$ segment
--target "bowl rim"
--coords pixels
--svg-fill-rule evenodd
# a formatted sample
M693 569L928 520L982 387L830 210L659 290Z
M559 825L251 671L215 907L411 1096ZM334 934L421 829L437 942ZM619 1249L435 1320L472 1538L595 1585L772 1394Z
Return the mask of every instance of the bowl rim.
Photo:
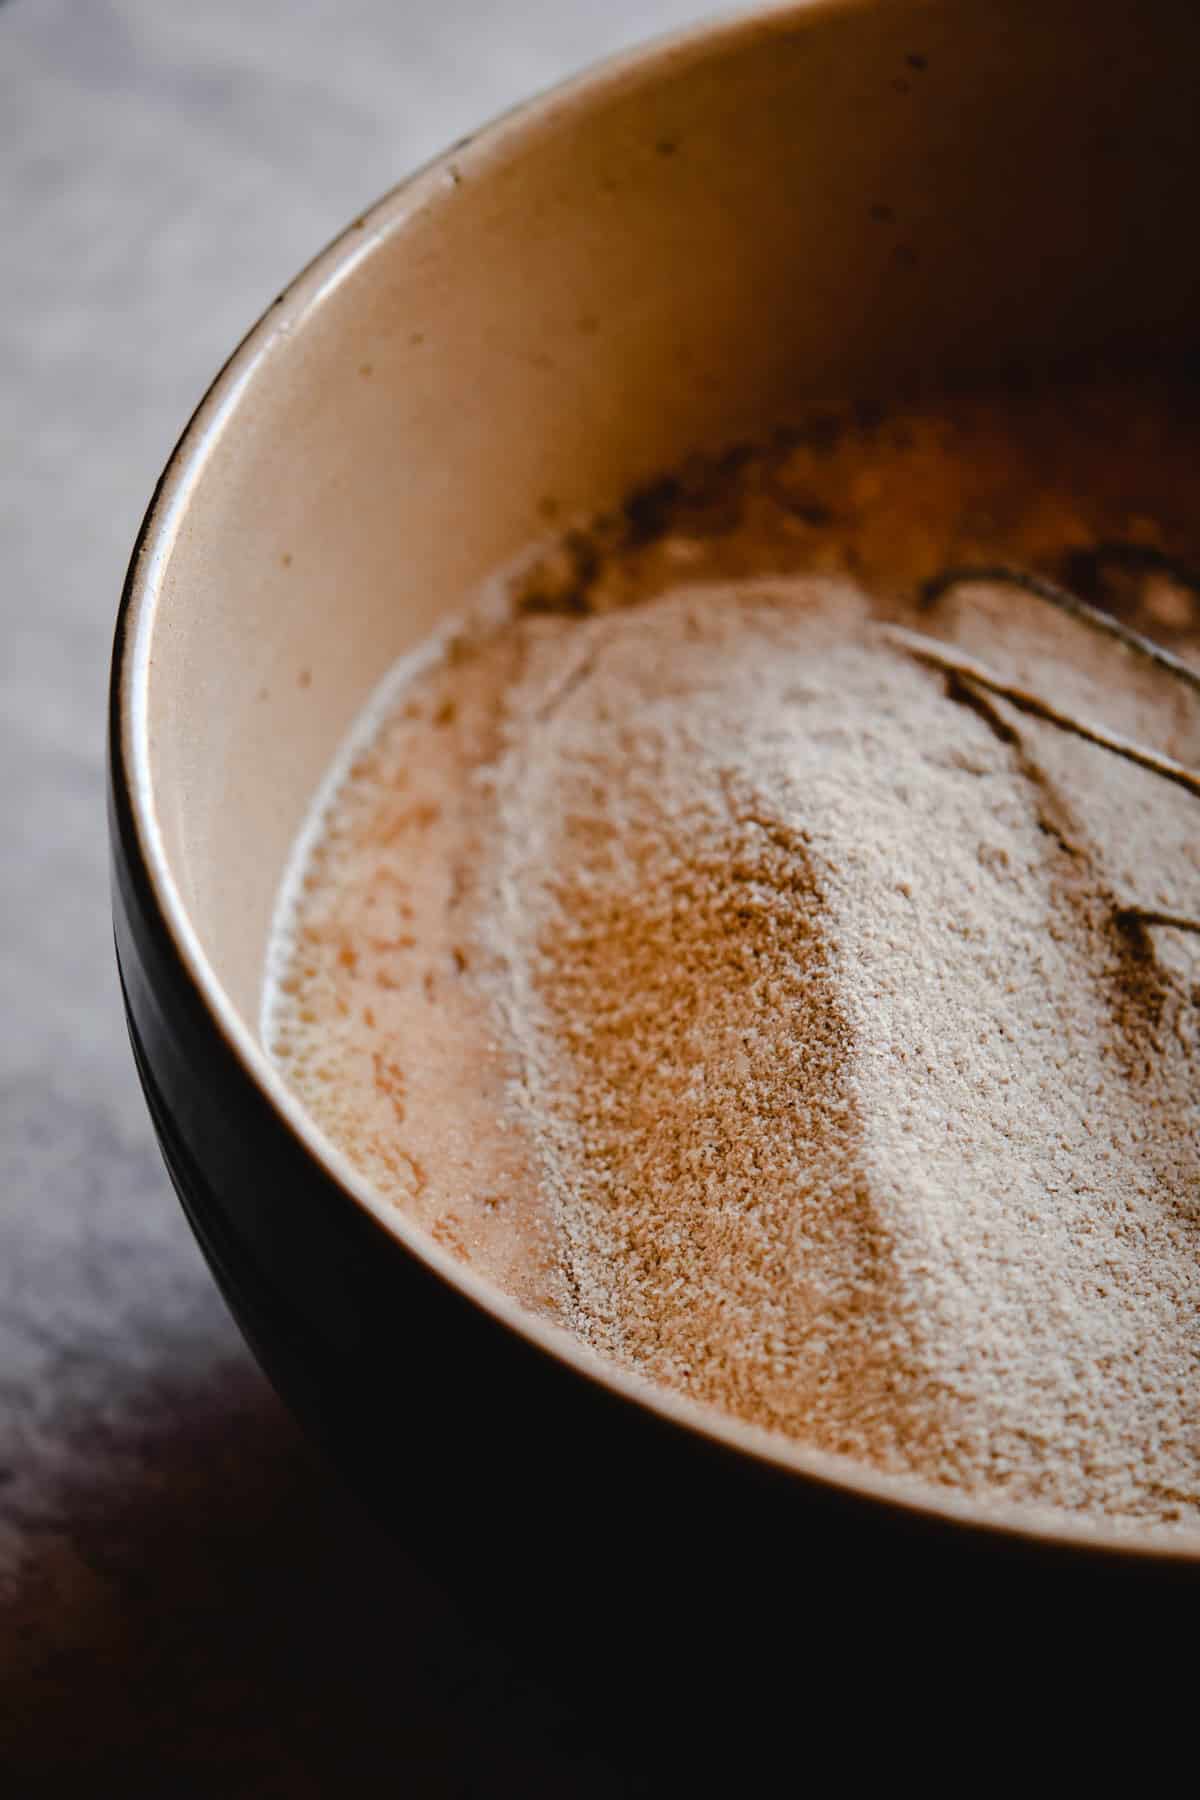
M116 620L109 697L109 774L129 826L159 935L241 1071L335 1187L433 1275L527 1343L627 1405L643 1408L723 1452L745 1457L769 1472L932 1524L943 1523L989 1537L1140 1563L1200 1563L1200 1529L1162 1525L1116 1525L1054 1509L973 1498L915 1475L877 1471L846 1456L820 1451L673 1392L593 1353L565 1327L539 1316L458 1259L375 1190L309 1116L233 1004L201 945L173 876L157 816L148 723L148 681L164 573L204 467L265 360L281 342L302 327L381 245L402 233L409 221L447 203L463 162L475 177L557 127L567 115L749 43L878 6L881 0L775 0L775 4L699 21L603 59L513 107L457 141L384 193L309 262L256 321L214 377L179 438L154 489L131 553Z

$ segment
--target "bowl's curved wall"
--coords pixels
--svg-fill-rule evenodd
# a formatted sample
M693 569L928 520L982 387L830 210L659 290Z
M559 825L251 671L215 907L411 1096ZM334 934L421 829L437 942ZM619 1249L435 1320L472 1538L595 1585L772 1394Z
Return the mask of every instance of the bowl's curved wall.
M1186 7L1034 0L1000 9L945 0L865 5L842 0L730 25L618 64L490 129L376 209L276 307L224 383L185 471L174 523L161 515L137 602L145 671L144 726L152 804L178 892L216 974L249 1025L255 1021L265 934L282 863L308 798L345 727L380 673L484 576L546 528L545 514L595 510L694 449L762 435L811 400L1096 346L1192 331L1199 250L1188 220L1200 127L1192 77L1200 33Z

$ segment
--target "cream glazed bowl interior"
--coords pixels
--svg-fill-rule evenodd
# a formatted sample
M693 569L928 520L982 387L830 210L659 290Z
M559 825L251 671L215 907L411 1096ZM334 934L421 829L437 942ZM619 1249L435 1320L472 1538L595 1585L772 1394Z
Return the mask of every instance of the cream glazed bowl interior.
M117 630L112 683L110 806L117 947L134 1052L167 1162L193 1227L238 1320L279 1389L377 1509L443 1578L515 1615L541 1617L565 1582L594 1635L628 1629L629 1594L652 1594L710 1644L782 1605L882 1599L917 1581L927 1606L1019 1596L1029 1580L1104 1599L1169 1591L1200 1567L1198 1543L1048 1524L810 1453L600 1367L564 1332L524 1313L374 1194L286 1091L256 1035L268 929L284 865L317 785L364 701L390 666L546 530L544 516L590 516L694 452L763 438L819 403L1076 357L1195 347L1199 250L1189 220L1200 162L1195 87L1200 18L1189 5L1039 0L998 8L965 0L813 0L700 28L587 73L465 141L360 217L273 305L215 380L160 480L133 557Z

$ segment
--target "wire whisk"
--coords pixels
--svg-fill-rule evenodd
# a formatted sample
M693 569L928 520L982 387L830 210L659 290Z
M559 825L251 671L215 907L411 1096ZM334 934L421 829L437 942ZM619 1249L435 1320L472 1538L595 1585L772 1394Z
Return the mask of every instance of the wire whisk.
M883 627L884 639L913 658L941 671L970 690L981 690L1008 701L1015 708L1122 758L1200 797L1200 771L1058 706L942 640L894 624ZM1200 694L1200 672L1165 648L1053 581L1034 572L1004 564L960 565L945 568L925 583L920 592L921 609L930 609L951 590L965 585L1009 585L1121 644L1124 648ZM1200 597L1200 576L1157 549L1135 545L1107 544L1076 556L1087 556L1094 571L1107 564L1165 573ZM1118 908L1119 920L1200 934L1200 919L1186 913L1135 904Z

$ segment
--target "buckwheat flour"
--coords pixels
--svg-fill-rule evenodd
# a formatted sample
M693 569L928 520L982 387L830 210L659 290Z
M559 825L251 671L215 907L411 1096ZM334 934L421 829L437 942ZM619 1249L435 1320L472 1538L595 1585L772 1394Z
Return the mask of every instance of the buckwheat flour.
M1200 1113L1196 1095L1200 938L1131 919L1127 907L1200 908L1200 801L1146 772L924 667L887 639L880 618L911 618L1086 715L1188 762L1200 761L1200 699L1187 687L1000 582L963 582L930 615L852 565L753 579L712 563L678 530L658 544L655 581L613 604L549 601L477 628L412 682L358 755L310 859L269 1024L273 1051L318 1118L380 1185L452 1248L643 1376L808 1444L968 1492L1131 1521L1200 1524ZM958 550L949 530L922 536L921 559Z

